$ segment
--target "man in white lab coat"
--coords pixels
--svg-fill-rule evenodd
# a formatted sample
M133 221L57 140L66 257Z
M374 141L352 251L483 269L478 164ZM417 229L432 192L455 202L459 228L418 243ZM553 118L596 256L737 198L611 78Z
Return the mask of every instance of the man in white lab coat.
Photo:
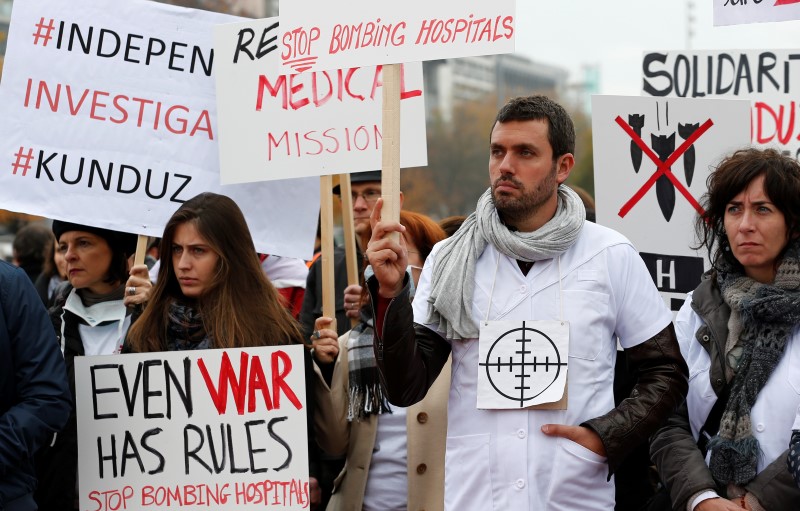
M490 187L479 200L476 210L454 236L437 245L427 260L412 304L408 302L407 253L403 239L385 235L404 230L400 224L380 221L381 201L373 213L373 234L366 254L376 276L368 282L377 319L375 350L391 402L404 407L422 399L452 351L452 379L449 399L445 489L445 508L451 510L613 510L614 502L613 472L632 449L648 438L682 401L687 391L687 369L676 342L670 314L640 257L629 241L615 231L584 221L585 211L578 196L564 184L574 164L574 126L564 108L546 97L515 98L502 108L491 131L489 162ZM612 383L617 338L639 380L630 397L614 408Z

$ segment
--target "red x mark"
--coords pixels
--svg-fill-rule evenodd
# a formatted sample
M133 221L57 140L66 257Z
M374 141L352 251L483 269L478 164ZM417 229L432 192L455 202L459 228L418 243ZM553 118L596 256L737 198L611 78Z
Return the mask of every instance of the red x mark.
M713 126L713 122L709 119L703 124L688 138L663 162L619 115L615 120L618 124L656 165L657 170L640 189L620 210L618 215L623 218L649 190L656 182L661 175L666 175L673 184L702 217L704 210L691 194L671 172L671 167L680 156L704 133Z

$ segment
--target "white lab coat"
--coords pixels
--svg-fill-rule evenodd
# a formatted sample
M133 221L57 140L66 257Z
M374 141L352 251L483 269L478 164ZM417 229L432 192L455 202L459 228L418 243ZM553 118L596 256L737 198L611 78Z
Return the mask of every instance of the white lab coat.
M762 453L758 460L757 472L760 472L787 449L793 425L800 411L800 340L800 329L795 329L785 348L784 355L760 392L751 411L751 420L753 436L758 440ZM705 323L691 308L691 292L675 319L676 334L679 340L681 352L687 363L690 375L687 405L692 433L696 440L717 398L711 386L711 379L709 374L711 361L708 353L696 339L695 334Z
M569 440L547 437L539 429L545 423L578 425L584 421L605 414L614 407L612 387L617 338L624 349L633 347L656 335L670 323L672 317L638 253L624 237L615 231L587 222L576 243L560 257L561 287L557 259L538 261L525 277L514 259L502 255L490 244L476 264L476 281L472 312L476 321L485 319L496 267L497 271L489 320L555 320L560 318L562 296L565 319L570 322L570 339L568 379L568 409L559 411L482 410L476 409L478 364L478 339L452 341L452 378L448 411L448 433L445 468L445 508L449 510L528 510L545 511L612 510L614 506L614 481L607 481L608 469L606 459ZM437 248L427 259L413 304L415 322L426 325L430 272L437 253Z

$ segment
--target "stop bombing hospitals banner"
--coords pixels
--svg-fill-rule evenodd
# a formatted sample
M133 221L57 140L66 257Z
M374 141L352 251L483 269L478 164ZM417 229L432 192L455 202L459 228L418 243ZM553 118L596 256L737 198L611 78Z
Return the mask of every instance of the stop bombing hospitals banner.
M220 133L221 174L224 183L237 183L372 170L382 167L382 105L383 75L381 66L354 67L341 70L306 72L287 76L282 74L279 48L275 39L279 29L278 17L216 26L214 30L216 75ZM427 155L422 65L418 62L402 65L400 114L401 124L400 166L405 167L426 166Z
M800 49L773 50L664 51L644 53L642 64L642 94L647 96L734 99L747 99L751 101L751 133L752 143L758 146L775 148L800 160Z
M671 310L677 311L688 292L697 286L708 262L705 253L694 251L694 221L701 210L699 202L706 189L706 180L711 169L723 158L739 148L749 146L749 101L670 98L606 96L592 96L592 121L597 222L618 231L628 238L640 253L657 287Z
M160 236L169 217L184 201L206 190L230 196L242 208L259 252L299 258L311 258L319 209L318 180L300 179L243 186L220 186L212 33L214 24L238 22L240 18L139 0L27 0L14 2L0 96L0 208L140 234Z
M289 346L83 357L76 357L76 386L79 456L79 489L80 509L94 511L188 509L239 511L270 509L300 510L309 508L307 433L303 346Z
M306 70L340 69L355 66L375 65L492 54L513 53L515 41L516 0L410 0L398 1L352 0L342 1L320 0L280 0L280 13L282 24L279 37L282 65L286 74Z
M796 20L800 19L800 0L714 0L714 25L726 25Z

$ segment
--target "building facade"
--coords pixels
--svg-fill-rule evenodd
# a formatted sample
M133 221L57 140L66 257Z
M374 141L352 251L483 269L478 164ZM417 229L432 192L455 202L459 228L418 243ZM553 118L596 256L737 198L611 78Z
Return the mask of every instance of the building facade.
M462 102L472 101L494 95L498 98L498 104L504 103L507 98L535 93L562 94L567 88L568 72L563 68L535 62L526 57L515 54L507 54L427 61L423 63L427 118L437 113L445 121L451 121L453 107Z

